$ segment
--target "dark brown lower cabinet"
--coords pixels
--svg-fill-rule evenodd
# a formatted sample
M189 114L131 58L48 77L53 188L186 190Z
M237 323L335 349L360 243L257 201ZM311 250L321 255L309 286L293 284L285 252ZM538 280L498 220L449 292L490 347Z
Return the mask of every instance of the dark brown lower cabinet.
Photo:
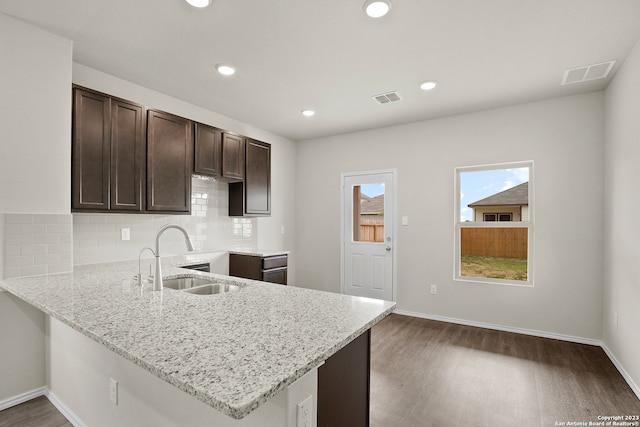
M369 427L370 381L370 352L371 330L369 329L328 359L318 370L318 416L317 423L318 427Z
M287 283L288 255L284 255L270 256L266 257L241 254L230 254L229 261L229 275L232 276L274 283L286 285Z

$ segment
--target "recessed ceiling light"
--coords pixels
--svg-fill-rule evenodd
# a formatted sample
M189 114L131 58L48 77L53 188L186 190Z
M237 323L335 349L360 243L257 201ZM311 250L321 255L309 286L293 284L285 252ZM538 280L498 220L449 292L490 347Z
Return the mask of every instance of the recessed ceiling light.
M186 0L188 4L194 7L199 8L203 8L209 6L211 2L211 0Z
M378 18L383 16L387 14L391 8L391 2L387 0L367 0L364 4L364 10L366 14L370 17L374 18Z
M228 65L224 64L219 64L215 66L217 67L216 68L219 73L223 75L228 76L235 74L236 70L233 66Z
M425 81L420 84L420 88L423 90L428 91L432 90L437 86L437 82L435 81Z
M315 110L305 109L300 112L306 117L311 117L315 115Z

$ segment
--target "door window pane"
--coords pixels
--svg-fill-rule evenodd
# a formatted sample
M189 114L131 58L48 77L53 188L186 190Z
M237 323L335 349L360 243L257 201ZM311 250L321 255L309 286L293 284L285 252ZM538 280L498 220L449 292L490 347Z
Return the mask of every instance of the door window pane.
M377 184L365 184L353 187L353 204L354 208L353 213L353 240L359 242L384 242L384 182Z

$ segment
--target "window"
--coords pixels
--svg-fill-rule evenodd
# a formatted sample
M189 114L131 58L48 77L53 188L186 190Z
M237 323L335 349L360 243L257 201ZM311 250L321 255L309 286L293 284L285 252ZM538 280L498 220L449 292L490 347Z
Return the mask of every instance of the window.
M454 279L478 282L533 286L533 161L455 168L456 193L455 220L455 270Z
M487 222L488 221L512 221L512 214L510 213L484 213L483 216L483 221Z
M353 186L353 241L358 242L384 242L384 209L385 187L384 183L373 183Z

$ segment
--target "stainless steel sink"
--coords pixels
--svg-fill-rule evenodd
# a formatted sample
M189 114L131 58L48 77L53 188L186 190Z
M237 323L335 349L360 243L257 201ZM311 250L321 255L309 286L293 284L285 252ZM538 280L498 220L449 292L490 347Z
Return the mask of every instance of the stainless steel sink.
M212 283L212 279L197 277L183 277L179 278L163 279L163 287L178 290L184 290L203 285L210 284Z
M182 290L184 292L199 295L207 295L220 294L237 291L241 288L236 285L220 283L210 283L203 285L194 287Z

